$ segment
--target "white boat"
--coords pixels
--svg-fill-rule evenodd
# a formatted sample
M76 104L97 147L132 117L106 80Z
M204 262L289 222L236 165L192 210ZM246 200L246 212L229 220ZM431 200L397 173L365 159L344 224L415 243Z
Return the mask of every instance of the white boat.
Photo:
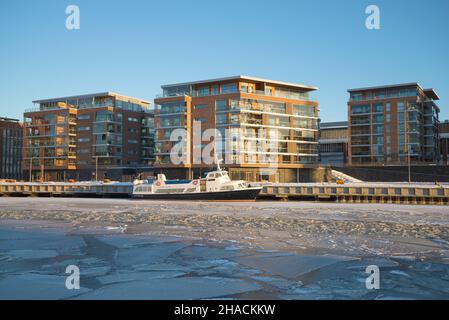
M190 180L167 180L165 174L158 174L156 180L135 180L133 184L133 198L162 199L185 200L227 201L255 201L256 197L261 191L263 187L252 187L242 180L232 181L229 176L227 171L221 169L217 163L217 170L208 172L205 178Z

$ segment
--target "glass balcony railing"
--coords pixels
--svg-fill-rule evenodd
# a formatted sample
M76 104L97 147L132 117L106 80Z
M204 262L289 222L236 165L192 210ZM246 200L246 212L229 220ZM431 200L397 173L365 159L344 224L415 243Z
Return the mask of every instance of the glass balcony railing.
M267 96L274 97L278 97L288 99L304 101L313 101L308 93L284 92L275 92L259 90L251 91L246 91L232 90L224 92L218 92L214 91L206 92L202 92L194 90L190 92L164 93L156 95L156 98L180 97L184 96L199 97L211 96L228 94L237 93L251 94Z

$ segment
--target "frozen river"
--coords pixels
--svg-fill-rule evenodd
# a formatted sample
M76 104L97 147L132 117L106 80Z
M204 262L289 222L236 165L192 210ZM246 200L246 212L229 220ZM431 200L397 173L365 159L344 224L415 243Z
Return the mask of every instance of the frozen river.
M449 266L448 223L449 211L447 207L368 205L352 205L290 202L224 203L161 202L100 199L62 199L0 198L0 299L291 299L449 299ZM65 285L67 276L65 270L68 265L76 265L80 271L80 290L68 290ZM366 268L370 265L378 266L380 271L380 290L366 289Z

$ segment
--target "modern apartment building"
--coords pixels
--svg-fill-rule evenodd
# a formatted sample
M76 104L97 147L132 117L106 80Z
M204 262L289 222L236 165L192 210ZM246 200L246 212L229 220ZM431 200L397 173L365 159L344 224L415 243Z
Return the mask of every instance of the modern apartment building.
M21 164L22 158L22 147L23 127L19 120L0 117L0 179L11 179L18 180L22 179L22 168Z
M448 165L449 163L449 120L445 120L445 121L440 123L439 129L440 147L441 160L443 165Z
M27 176L31 176L31 180L64 181L69 179L88 180L109 178L115 180L130 180L137 172L149 170L153 162L154 132L153 115L148 101L111 92L99 93L33 101L36 107L25 112L24 117L25 132L24 141L24 156L23 167Z
M201 156L213 139L203 136L208 129L216 129L223 143L215 145L224 162L223 166L230 171L231 178L252 181L266 180L296 182L299 178L301 169L315 167L318 159L318 103L312 100L309 94L317 89L316 87L244 76L231 77L182 83L162 86L163 93L155 99L155 153L156 157L155 168L174 178L196 178L214 166ZM178 129L186 130L186 139L182 140L185 160L180 163L173 163L171 156L174 146L179 144L178 139L171 135Z
M320 164L334 166L342 166L346 165L348 156L348 144L349 140L348 131L348 121L341 121L339 122L321 122L319 132L319 148Z
M439 109L435 102L440 99L434 89L424 89L417 83L402 84L355 89L348 90L350 97L348 104L349 132L350 137L349 150L349 161L351 165L406 165L410 159L411 164L437 163L439 159Z

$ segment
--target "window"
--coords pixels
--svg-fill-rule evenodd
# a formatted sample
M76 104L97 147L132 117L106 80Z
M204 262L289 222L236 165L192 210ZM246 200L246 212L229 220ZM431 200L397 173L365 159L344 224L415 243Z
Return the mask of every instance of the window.
M90 131L91 129L91 127L89 126L83 126L85 127L80 127L79 126L78 131Z
M136 144L139 142L136 140L132 139L128 139L127 142L131 144Z
M78 154L89 154L91 152L90 149L78 149Z
M89 114L84 114L86 115L80 115L78 116L78 120L89 120L91 118Z
M292 107L294 116L295 115L300 116L314 117L315 115L315 108L314 106L302 105L293 105ZM280 113L285 113L285 106L284 109L279 112Z
M227 101L225 100L216 100L216 111L223 111L227 110Z
M114 121L114 114L111 112L106 111L102 110L103 111L98 111L96 114L96 119L94 119L98 122Z
M194 108L195 110L206 109L208 106L205 104L198 104L194 106Z
M370 106L368 105L353 105L352 108L352 114L365 113L370 113Z
M375 98L378 99L384 99L385 97L385 91L380 91L375 93Z
M229 84L222 84L221 87L221 93L234 93L238 91L237 89L237 85L235 83L231 83Z
M209 89L209 87L200 87L198 91L198 95L201 96L208 96L210 92Z
M373 123L383 123L383 114L375 114L377 115L373 115Z
M228 122L227 119L227 113L220 113L222 114L217 114L216 117L216 124L226 124Z
M132 117L128 117L128 122L140 122L138 118Z
M383 112L383 105L381 104L376 104L374 105L373 106L373 113L378 112Z
M180 113L182 113L186 112L186 103L183 101L178 101L174 102L168 102L157 105L157 113L160 114Z
M90 138L78 138L78 142L90 142Z

